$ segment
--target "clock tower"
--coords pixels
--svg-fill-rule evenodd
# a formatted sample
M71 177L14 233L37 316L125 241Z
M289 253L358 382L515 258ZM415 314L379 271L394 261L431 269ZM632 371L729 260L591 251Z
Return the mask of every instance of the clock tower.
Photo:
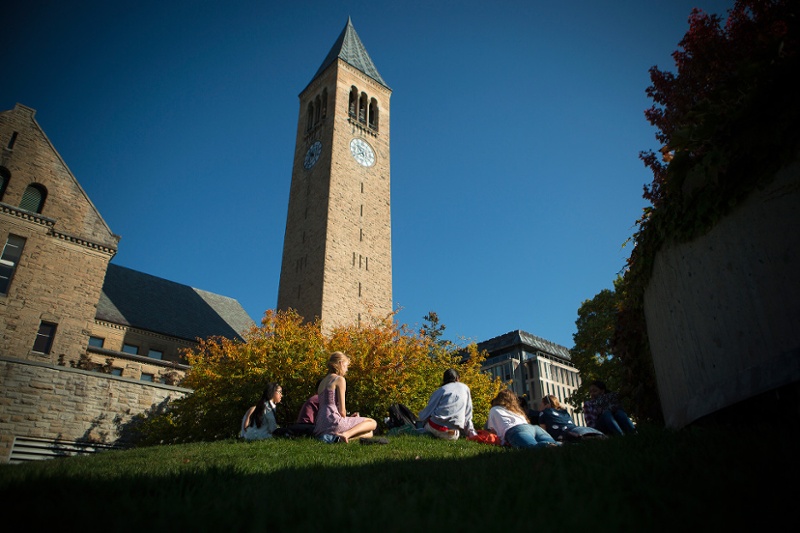
M278 310L295 309L307 322L320 318L323 332L329 332L332 327L376 323L393 312L392 290L390 191L390 89L380 76L348 17L345 27L309 84L299 95L300 105L278 296Z

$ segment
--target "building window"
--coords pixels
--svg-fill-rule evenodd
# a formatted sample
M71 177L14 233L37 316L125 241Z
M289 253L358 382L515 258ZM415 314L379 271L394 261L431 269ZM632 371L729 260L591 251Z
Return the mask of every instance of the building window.
M369 128L377 130L378 128L378 106L377 102L374 98L370 100L369 109Z
M154 382L154 374L150 373L142 373L141 376L140 380L143 381L150 382Z
M50 354L57 324L46 322L41 322L33 347L33 351L36 352L46 354Z
M348 112L349 116L353 117L357 117L358 95L358 91L356 87L352 85L349 95Z
M163 357L163 352L158 350L150 349L148 352L148 357L151 358L161 360Z
M7 295L12 279L21 256L24 245L26 241L24 238L10 234L4 247L0 260L0 294Z
M32 184L27 187L23 194L21 203L19 207L30 212L41 213L47 194L46 188L38 184Z
M312 130L314 123L314 112L313 105L310 101L307 108L307 131L308 131Z
M122 376L122 368L117 367L113 367L111 370L111 375L118 376Z
M139 347L135 345L124 343L122 351L129 354L131 354L138 355L139 351Z
M359 102L358 117L358 121L362 123L366 123L367 117L366 118L368 106L367 99L368 98L366 93L362 93Z
M104 344L104 338L97 337L93 336L90 336L89 341L89 346L100 348L102 348Z
M14 131L11 136L7 145L7 149L11 150L13 149L18 136L18 132Z
M0 201L2 201L6 188L10 180L10 173L7 168L0 166Z

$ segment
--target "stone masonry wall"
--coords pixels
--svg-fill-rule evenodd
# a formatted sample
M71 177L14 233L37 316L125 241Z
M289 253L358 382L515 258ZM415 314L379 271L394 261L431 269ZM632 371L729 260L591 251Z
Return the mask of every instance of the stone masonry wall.
M363 322L384 318L393 311L392 286L390 192L390 90L363 73L339 60L309 85L300 97L300 110L278 298L278 309L294 308L308 321L321 316L323 330L328 331L334 326L356 324L360 317ZM353 87L377 101L379 112L379 126L377 131L349 117L349 95ZM375 164L369 167L360 166L351 155L350 140L361 137L375 150ZM324 93L328 95L327 115L311 129L307 128L307 107ZM307 150L316 140L322 143L321 155L315 166L307 170L303 165Z
M74 441L113 444L119 439L119 425L130 421L132 417L169 398L174 400L191 393L190 389L136 381L114 376L53 365L9 358L0 356L0 388L2 392L0 399L0 463L8 463L15 436L33 437Z

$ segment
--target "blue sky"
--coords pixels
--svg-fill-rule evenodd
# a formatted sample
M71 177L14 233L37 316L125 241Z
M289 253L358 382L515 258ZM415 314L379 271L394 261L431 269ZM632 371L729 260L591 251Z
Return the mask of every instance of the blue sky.
M0 110L20 103L36 109L37 120L121 243L113 263L237 299L256 322L276 303L300 92L308 84L349 18L386 83L391 87L393 290L398 322L417 328L428 311L437 311L449 338L461 345L521 329L571 349L579 305L613 283L631 250L623 247L643 209L642 188L652 177L637 156L641 150L658 149L653 130L644 118L649 68L673 69L671 56L687 29L692 7L724 15L734 0L516 1L236 1L34 1L13 3L3 10L2 46L4 78L0 90Z

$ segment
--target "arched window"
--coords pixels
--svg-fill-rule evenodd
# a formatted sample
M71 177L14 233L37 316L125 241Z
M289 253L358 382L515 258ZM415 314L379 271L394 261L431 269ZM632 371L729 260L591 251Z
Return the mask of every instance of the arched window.
M325 119L327 112L327 106L328 94L327 89L328 88L324 89L322 93L321 104L321 119Z
M349 97L348 112L350 117L356 117L357 115L358 95L358 91L356 87L352 85Z
M318 95L315 100L315 113L314 122L315 124L319 123L319 122L321 118L321 99L319 95Z
M366 116L368 105L368 98L366 93L362 93L359 100L358 117L358 122L366 123Z
M0 166L0 201L2 201L4 196L5 191L10 180L10 172L7 168Z
M307 131L310 131L313 127L313 122L314 114L313 103L309 102L307 109Z
M377 100L373 98L370 102L369 107L369 118L368 116L369 127L376 130L378 129L378 121L379 117L378 106Z
M47 195L47 191L44 187L38 184L32 184L27 187L23 194L21 203L20 204L20 208L29 211L37 213L41 213Z

